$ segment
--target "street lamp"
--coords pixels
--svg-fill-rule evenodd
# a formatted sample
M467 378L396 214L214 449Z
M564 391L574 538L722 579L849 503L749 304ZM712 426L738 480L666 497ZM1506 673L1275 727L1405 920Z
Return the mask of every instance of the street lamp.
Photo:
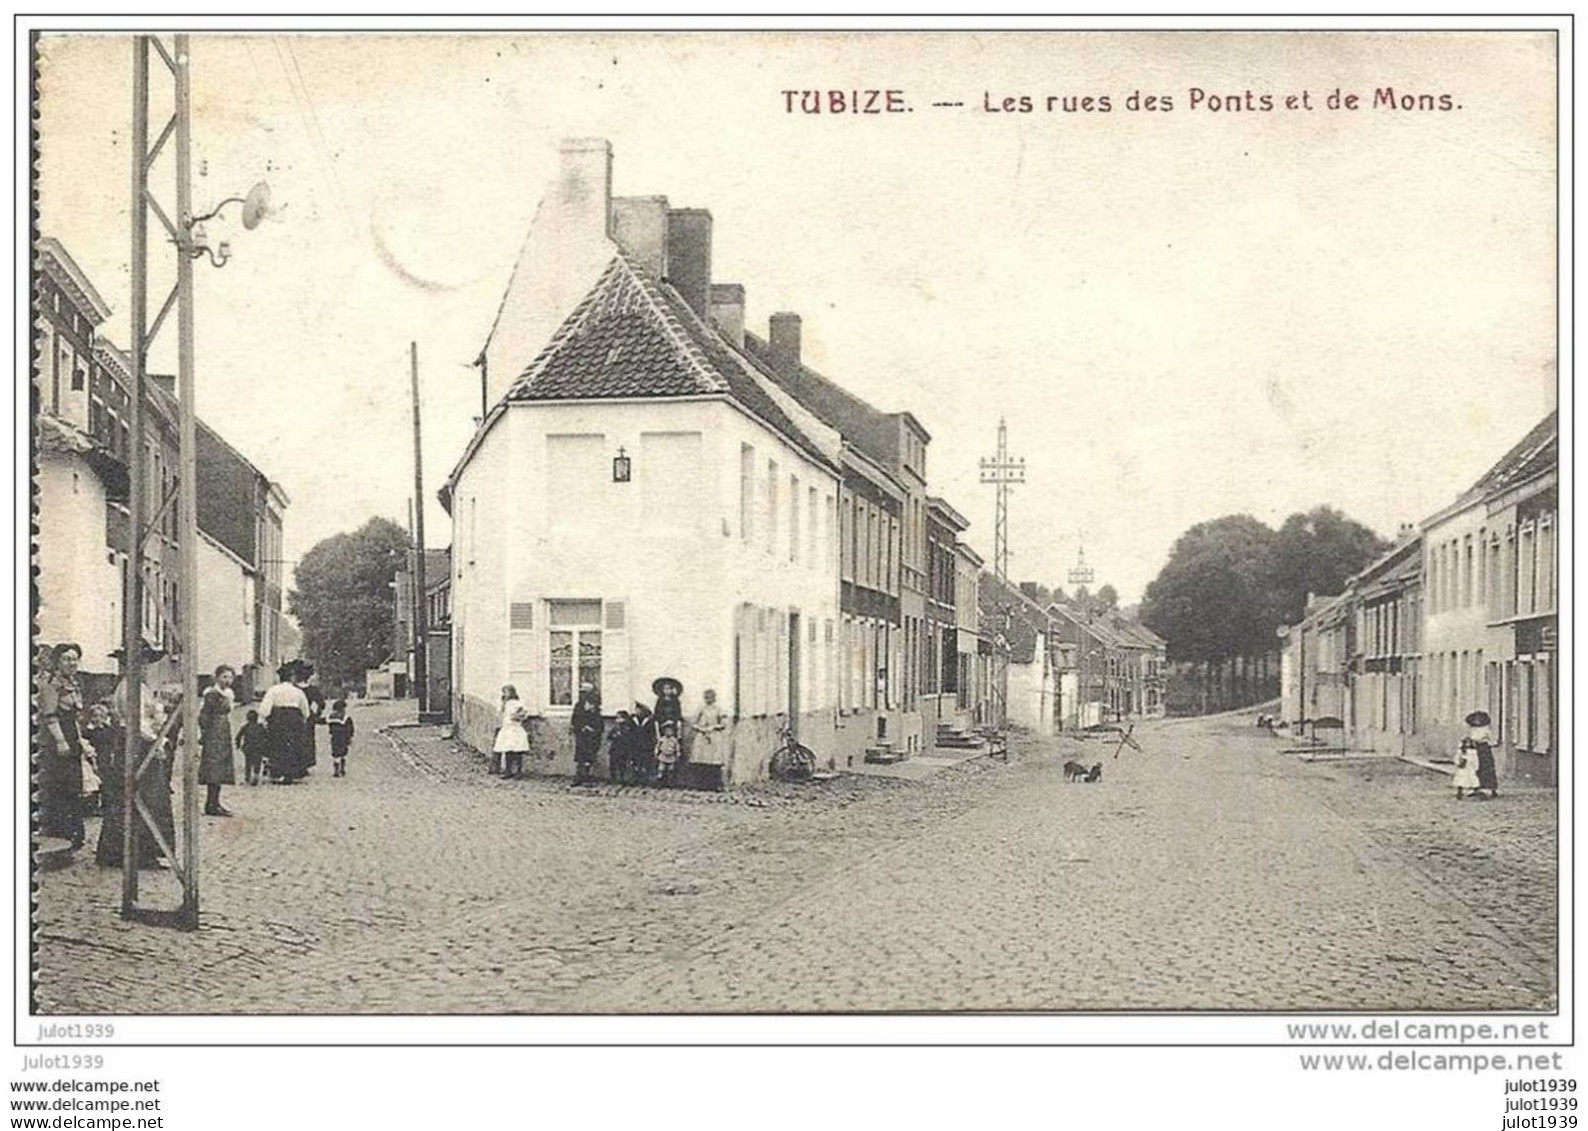
M231 256L230 244L223 240L213 249L209 244L204 223L219 216L223 209L231 203L243 204L242 222L245 230L253 230L271 211L271 196L268 184L262 181L255 184L246 197L231 197L222 201L208 213L193 218L189 223L189 255L195 259L207 254L214 267L223 267Z

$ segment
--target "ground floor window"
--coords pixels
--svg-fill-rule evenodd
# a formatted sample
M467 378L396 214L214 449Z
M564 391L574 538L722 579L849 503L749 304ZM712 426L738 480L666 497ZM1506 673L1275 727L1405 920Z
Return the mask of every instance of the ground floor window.
M600 695L602 646L601 605L600 600L548 600L549 640L548 673L548 704L555 706L571 706L576 699L579 685L588 681Z

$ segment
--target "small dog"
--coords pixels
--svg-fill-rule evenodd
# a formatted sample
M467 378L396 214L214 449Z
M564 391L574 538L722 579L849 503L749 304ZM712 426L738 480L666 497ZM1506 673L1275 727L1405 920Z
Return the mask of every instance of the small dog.
M1063 770L1066 781L1074 781L1080 779L1088 773L1086 767L1072 760L1063 763Z
M1103 768L1101 763L1095 763L1090 770L1086 771L1083 780L1086 783L1093 783L1101 781Z

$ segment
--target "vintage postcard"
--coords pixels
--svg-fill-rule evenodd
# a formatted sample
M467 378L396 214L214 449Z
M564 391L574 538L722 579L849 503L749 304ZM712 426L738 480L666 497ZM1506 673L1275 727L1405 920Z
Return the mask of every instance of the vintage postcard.
M1076 29L46 30L31 38L34 220L28 244L32 472L31 707L28 1033L57 1019L455 1016L820 1015L830 1040L850 1015L1039 1015L1086 1041L1100 1013L1184 1041L1200 1018L1287 1040L1270 1015L1477 1016L1513 1044L1564 1033L1560 839L1571 821L1558 312L1561 35L1550 27L1351 28Z

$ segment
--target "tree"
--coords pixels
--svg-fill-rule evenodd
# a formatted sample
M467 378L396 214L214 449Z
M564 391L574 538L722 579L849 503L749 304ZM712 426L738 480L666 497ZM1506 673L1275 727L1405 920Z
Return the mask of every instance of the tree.
M1305 513L1292 514L1281 526L1277 539L1274 583L1280 623L1293 624L1303 615L1308 594L1333 595L1342 592L1347 580L1389 549L1389 544L1368 528L1329 506L1319 506Z
M1141 622L1166 640L1170 660L1215 661L1272 650L1278 621L1274 587L1277 534L1250 515L1231 515L1193 526L1175 542L1166 565L1144 592Z
M372 518L356 531L326 538L306 553L294 572L294 589L288 594L289 608L302 629L305 653L327 683L357 683L368 671L390 658L396 624L394 595L390 585L398 571L406 568L413 547L405 530L384 518Z
M1020 592L1025 596L1044 608L1050 603L1050 594L1048 589L1039 583L1032 581L1022 581L1018 586Z
M1117 611L1119 599L1116 589L1110 583L1106 583L1098 589L1095 600L1099 611Z

